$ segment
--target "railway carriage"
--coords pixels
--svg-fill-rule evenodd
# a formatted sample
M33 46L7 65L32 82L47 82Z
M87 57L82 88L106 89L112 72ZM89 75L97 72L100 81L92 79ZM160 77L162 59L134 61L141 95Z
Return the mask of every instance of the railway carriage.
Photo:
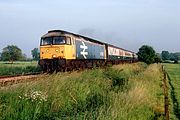
M39 64L43 69L45 71L51 71L58 70L56 71L65 70L80 69L87 68L91 68L94 66L103 66L107 64L116 64L124 62L133 62L135 58L135 53L126 50L106 43L101 42L97 40L86 37L76 34L65 31L59 30L52 30L54 31L50 31L46 34L41 37L40 48L40 59Z

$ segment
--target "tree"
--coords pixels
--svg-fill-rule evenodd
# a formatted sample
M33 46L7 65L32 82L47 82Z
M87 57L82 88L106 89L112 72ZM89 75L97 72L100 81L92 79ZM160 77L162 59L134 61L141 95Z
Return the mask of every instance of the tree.
M39 56L40 58L39 53L39 52L38 48L33 48L35 49L31 50L31 53L34 60L39 60Z
M150 46L146 45L143 45L140 49L139 47L139 52L137 53L138 57L139 60L144 62L148 64L154 63L155 62L155 58L156 54L154 49Z
M8 45L7 47L3 48L3 50L1 56L3 61L11 61L13 64L13 61L17 60L21 60L22 56L22 52L21 49L14 45Z
M167 51L162 51L161 56L162 60L169 60L170 58L170 53Z

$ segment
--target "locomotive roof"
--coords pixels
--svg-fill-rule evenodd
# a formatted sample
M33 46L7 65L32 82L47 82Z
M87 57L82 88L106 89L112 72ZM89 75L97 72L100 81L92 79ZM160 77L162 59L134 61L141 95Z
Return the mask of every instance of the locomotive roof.
M52 31L48 31L48 33L41 37L43 38L44 37L57 35L66 34L74 35L74 36L83 38L89 41L90 41L101 44L107 44L100 41L87 37L77 34L76 34L62 30L50 30Z
M55 36L59 36L63 34L68 34L83 38L89 41L101 44L106 44L112 47L116 48L121 49L128 52L135 53L135 52L130 51L116 46L103 42L93 39L88 37L73 33L62 30L51 30L49 31L48 32L48 33L42 36L42 38L47 37Z

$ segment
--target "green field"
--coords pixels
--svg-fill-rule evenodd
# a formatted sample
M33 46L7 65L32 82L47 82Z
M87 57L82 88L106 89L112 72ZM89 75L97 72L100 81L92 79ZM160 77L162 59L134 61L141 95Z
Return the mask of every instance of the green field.
M0 119L15 120L15 119L28 120L43 120L47 119L64 120L70 120L74 119L81 120L87 119L88 120L93 120L97 119L102 120L155 120L153 119L164 120L164 104L163 85L162 81L163 75L161 69L161 65L155 64L148 66L143 63L137 63L135 64L129 64L119 65L111 67L104 69L100 69L86 70L82 72L62 73L52 74L45 78L38 78L36 81L24 83L20 83L16 85L8 86L4 87L0 89Z
M27 62L21 62L19 61L15 62L12 64L8 62L2 62L1 60L0 65L0 76L11 75L23 74L30 73L38 72L40 71L40 67L39 69L38 65L37 61Z
M180 119L180 64L164 64L167 72L169 76L170 91L171 101L171 106L172 106L171 110L171 114L175 116L171 117L174 119Z

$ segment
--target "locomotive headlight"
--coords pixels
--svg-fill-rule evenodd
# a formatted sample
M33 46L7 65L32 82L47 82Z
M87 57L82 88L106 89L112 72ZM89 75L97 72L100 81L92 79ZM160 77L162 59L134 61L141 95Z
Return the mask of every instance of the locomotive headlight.
M48 53L49 51L47 48L46 52Z
M54 51L59 52L59 50L57 49Z
M54 55L51 56L54 58L56 58L58 56L54 54Z

